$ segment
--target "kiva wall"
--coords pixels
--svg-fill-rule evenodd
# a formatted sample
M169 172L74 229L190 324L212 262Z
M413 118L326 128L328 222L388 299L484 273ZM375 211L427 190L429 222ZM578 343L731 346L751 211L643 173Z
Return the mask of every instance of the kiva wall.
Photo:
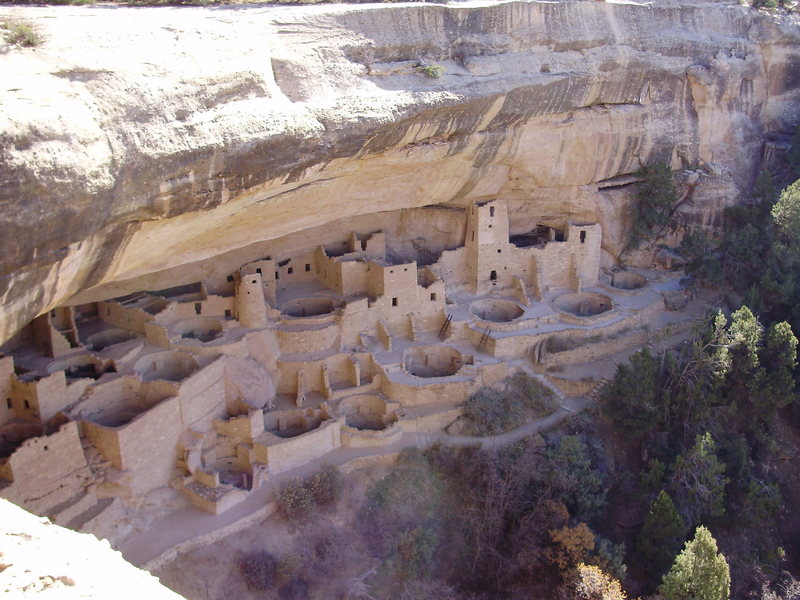
M341 424L337 421L328 421L322 423L316 430L288 439L283 439L267 434L275 442L269 445L256 444L254 451L256 462L260 462L268 465L271 475L287 471L307 463L328 453L341 445Z

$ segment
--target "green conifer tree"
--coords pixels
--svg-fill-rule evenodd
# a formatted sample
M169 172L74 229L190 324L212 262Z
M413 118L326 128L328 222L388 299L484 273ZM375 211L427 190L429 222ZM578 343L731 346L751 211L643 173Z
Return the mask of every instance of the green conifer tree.
M696 531L694 539L686 543L685 547L677 557L670 571L663 578L662 583L658 590L659 594L668 600L728 600L730 593L730 578L729 567L725 558L718 550L716 541L707 528L699 526Z
M666 491L661 490L652 503L648 514L637 538L637 548L644 559L648 562L659 575L664 573L669 567L674 557L681 547L688 529L684 520L675 507L672 499Z
M640 242L657 236L668 223L673 209L679 198L678 191L673 180L671 166L666 162L658 162L651 165L642 166L636 174L641 178L637 186L636 201L632 208L632 238L628 247L637 248Z
M745 406L752 396L758 392L759 382L763 375L763 370L760 366L759 353L763 332L763 328L751 310L747 306L743 306L733 313L728 331L729 337L729 346L732 363L728 378L728 399L737 402L741 406Z
M660 419L657 393L659 374L659 360L645 348L631 356L629 363L620 363L613 379L605 388L600 399L605 413L631 436L639 437L650 431Z
M725 474L725 465L719 459L716 453L716 446L710 434L707 432L702 435L697 435L694 446L676 458L672 476L672 489L685 514L695 523L706 517L720 516L725 511L725 486L729 481Z
M795 399L795 382L794 373L797 367L797 349L798 341L789 324L785 321L771 326L767 332L765 344L760 353L760 360L763 367L763 373L758 385L757 403L763 416L768 418L778 409L787 405Z

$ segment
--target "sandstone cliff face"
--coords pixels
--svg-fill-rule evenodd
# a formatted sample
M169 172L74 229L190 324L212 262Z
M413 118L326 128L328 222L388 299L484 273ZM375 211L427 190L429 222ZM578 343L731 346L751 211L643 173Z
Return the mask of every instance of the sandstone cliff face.
M112 550L107 541L100 541L92 535L74 532L51 523L45 518L40 518L0 498L0 570L2 574L2 594L10 598L58 598L64 600L72 599L145 598L156 600L182 600L183 597L162 586L156 578L126 562L119 552Z
M4 228L0 241L0 288L4 317L0 322L0 340L6 339L35 315L56 305L92 301L142 289L156 289L202 279L210 272L232 271L247 256L288 235L286 248L313 247L338 231L377 223L377 214L436 204L463 205L482 198L508 198L512 222L600 221L606 233L604 246L611 257L620 250L625 190L609 185L657 157L670 159L676 169L713 163L713 174L695 193L694 217L706 222L750 183L766 134L786 134L796 125L800 86L800 29L739 6L723 3L473 2L448 5L420 4L221 8L0 8L0 17L13 15L34 21L46 40L34 49L8 49L0 58L0 204ZM437 225L405 211L381 222L400 240L413 219L433 233ZM428 79L416 66L440 64L446 73ZM443 219L440 244L458 235L457 227Z

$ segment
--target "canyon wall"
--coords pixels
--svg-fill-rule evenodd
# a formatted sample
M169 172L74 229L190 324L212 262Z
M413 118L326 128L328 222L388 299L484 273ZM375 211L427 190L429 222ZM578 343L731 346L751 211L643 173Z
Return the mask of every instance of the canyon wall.
M512 231L533 221L561 225L568 220L602 223L607 262L621 251L629 176L645 163L666 158L676 170L705 168L687 213L696 222L712 226L724 206L736 201L752 182L765 144L783 139L797 127L800 96L800 30L796 24L728 3L478 2L426 4L129 8L123 7L0 7L0 17L24 18L35 24L45 41L35 48L5 48L0 57L0 209L3 225L0 247L0 342L52 306L95 301L143 289L158 289L232 272L245 261L272 252L276 260L340 237L340 232L383 227L400 246L416 236L431 246L455 247L464 231L446 207L463 207L476 200L501 197L509 202ZM442 66L440 77L428 77L421 67Z

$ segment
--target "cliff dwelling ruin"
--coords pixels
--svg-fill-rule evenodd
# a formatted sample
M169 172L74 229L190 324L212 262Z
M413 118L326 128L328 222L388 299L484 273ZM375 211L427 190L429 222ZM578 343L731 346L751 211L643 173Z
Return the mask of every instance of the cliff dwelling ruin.
M800 112L800 27L795 16L730 1L474 1L354 3L275 1L294 6L127 6L0 5L0 70L10 83L0 88L0 210L3 215L0 260L0 497L64 526L105 539L131 562L154 572L199 548L261 526L278 507L281 486L335 464L354 492L339 505L344 513L367 493L367 481L408 449L497 450L522 440L544 456L549 438L585 422L610 437L609 452L619 449L598 391L637 350L670 351L693 335L692 327L709 306L732 307L718 290L704 289L680 249L687 232L720 238L730 206L749 207L758 169L783 176ZM469 429L469 401L483 397L493 414L512 414L494 399L517 375L548 398L490 429ZM637 222L648 168L662 169L671 197L657 224ZM18 20L42 36L38 46L13 45L5 32ZM595 532L638 552L627 520L615 532ZM192 597L232 597L223 582ZM603 479L623 461L594 464ZM641 470L655 454L629 452ZM359 558L347 576L367 578ZM676 457L659 457L668 472Z
M172 485L202 509L218 515L237 504L271 477L307 464L340 447L366 447L390 444L406 433L438 430L456 420L459 405L478 388L496 383L520 367L533 372L587 360L599 347L588 342L565 352L572 341L607 336L617 341L637 340L651 316L664 310L662 292L677 289L677 275L662 271L605 271L600 268L601 229L598 224L566 222L561 229L531 223L530 234L510 236L507 203L499 199L475 203L460 213L465 232L462 246L444 251L431 264L392 260L384 232L353 232L349 238L286 258L260 257L245 263L235 272L188 285L75 306L60 307L38 317L2 347L0 431L3 440L0 495L72 527L109 534L123 498L130 505L156 489Z

